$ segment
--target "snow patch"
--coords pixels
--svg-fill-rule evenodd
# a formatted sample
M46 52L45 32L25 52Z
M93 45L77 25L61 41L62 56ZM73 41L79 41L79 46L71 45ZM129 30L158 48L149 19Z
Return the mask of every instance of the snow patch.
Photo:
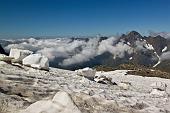
M163 50L162 48L162 52L164 52L168 49L166 45Z
M127 42L128 45L131 45L130 42Z
M147 43L145 46L148 50L154 50L153 46L152 45Z
M134 57L130 57L129 60L132 60L133 58Z
M161 59L157 53L158 52L154 52L157 57L158 57L158 62L152 67L155 67L161 63Z

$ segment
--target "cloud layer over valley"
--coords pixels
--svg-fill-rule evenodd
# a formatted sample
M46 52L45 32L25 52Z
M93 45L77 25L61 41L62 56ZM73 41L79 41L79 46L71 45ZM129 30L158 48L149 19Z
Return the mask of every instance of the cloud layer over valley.
M132 36L127 35L123 37L105 37L83 38L63 38L43 39L45 38L39 39L31 38L27 39L17 40L11 40L10 43L5 46L5 50L9 52L11 48L27 49L32 51L35 53L39 53L44 55L48 57L50 61L52 67L58 67L63 68L81 66L83 67L83 65L88 66L93 66L102 64L106 62L107 64L111 63L113 64L121 61L119 60L124 58L127 60L124 62L129 62L129 58L130 59L135 61L133 62L142 63L143 66L143 62L148 64L149 65L154 65L159 59L162 61L168 59L169 59L170 53L168 51L164 52L159 57L152 45L150 44L143 38L137 33L133 31L134 32L128 33L134 36L134 35L138 37L134 38L128 38L128 41L127 38ZM116 59L120 59L118 60L116 61Z
M38 40L33 38L27 39L22 40L20 43L14 44L10 44L4 48L8 51L11 49L9 48L14 48L27 49L32 51L36 53L40 53L46 56L51 60L49 61L55 62L54 60L55 60L58 58L63 59L55 63L57 64L55 65L66 66L67 66L85 62L89 61L95 57L99 55L101 55L106 52L108 52L113 55L113 58L119 57L120 58L124 57L125 53L125 52L130 54L133 52L133 48L126 44L125 44L123 40L122 40L118 42L118 38L112 37L108 38L103 40L99 38L90 38L86 40L86 39L67 38L49 39L38 39Z

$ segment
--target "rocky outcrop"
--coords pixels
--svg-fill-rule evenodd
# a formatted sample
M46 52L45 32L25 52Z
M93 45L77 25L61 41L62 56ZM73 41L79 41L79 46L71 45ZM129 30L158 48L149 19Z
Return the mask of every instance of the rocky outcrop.
M129 42L132 46L135 46L135 41L140 40L144 39L143 38L139 33L135 31L132 31L127 34L123 34L120 38L121 41L122 39L126 41L124 42L128 42L127 43Z
M8 63L15 64L13 65L17 64L22 65L22 64L28 66L38 69L47 70L49 70L49 62L48 58L43 55L39 54L31 54L34 52L27 50L17 49L13 49L13 47L10 51L10 55L9 56L3 55L5 54L0 54L0 61L4 61Z
M110 82L102 83L98 83L95 81L79 75L75 71L71 71L54 68L51 68L47 71L36 69L24 66L14 66L1 61L0 64L0 113L17 113L22 112L29 113L33 113L37 110L37 113L42 112L51 113L55 112L75 110L75 112L88 113L156 113L162 113L170 112L169 105L170 107L170 97L168 96L170 93L170 80L161 78L153 77L146 77L131 75L127 74L127 70L118 70L107 72L96 72L96 74L98 79L104 77L105 81L110 80ZM161 92L165 87L166 85L166 95L156 95L159 94L164 94L159 92L161 88ZM154 92L155 88L158 92ZM111 84L115 82L117 84Z
M168 40L160 36L153 37L149 36L150 37L145 37L146 41L152 45L154 45L152 46L156 49L154 50L159 54L157 55L161 55L163 51L162 50L168 45L167 41ZM168 49L168 48L167 47L167 49Z
M10 54L11 55L7 56L3 54L0 54L0 61L4 61L8 63L16 65L16 64L19 65L23 65L32 67L37 69L48 70L49 70L49 62L48 58L43 55L39 54L32 54L33 52L28 50L16 49L12 49L10 50Z

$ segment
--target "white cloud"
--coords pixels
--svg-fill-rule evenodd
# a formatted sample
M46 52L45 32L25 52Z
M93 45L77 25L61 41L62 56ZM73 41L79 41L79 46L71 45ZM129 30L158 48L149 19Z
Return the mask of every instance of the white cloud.
M63 66L68 65L79 63L81 63L87 61L96 56L97 49L98 43L98 38L93 38L95 39L91 39L83 46L85 47L83 47L81 52L70 57L64 60L60 65L65 65Z
M62 50L63 49L55 48L46 48L45 46L45 48L37 51L37 53L40 53L44 55L50 59L51 60L53 60L58 57L64 57L64 58L68 57L68 53Z
M123 40L122 40L116 44L117 39L113 37L110 38L106 40L104 40L99 44L98 51L98 55L100 55L104 53L105 52L110 52L114 57L114 58L118 57L120 58L124 57L125 53L126 52L130 54L133 52L133 48L126 44L125 44Z
M91 38L87 41L79 39L78 40L74 40L70 38L50 39L41 39L37 40L33 38L27 39L22 40L19 44L11 44L5 47L6 50L10 50L10 48L18 48L31 50L35 52L36 53L40 53L46 56L52 61L56 58L62 57L64 60L60 62L61 67L62 66L65 66L74 64L81 63L88 61L96 56L103 54L105 52L109 52L115 57L113 58L120 57L124 57L125 53L126 52L130 54L133 52L133 48L121 41L117 43L117 39L119 38L111 37L103 41L99 42L99 38Z

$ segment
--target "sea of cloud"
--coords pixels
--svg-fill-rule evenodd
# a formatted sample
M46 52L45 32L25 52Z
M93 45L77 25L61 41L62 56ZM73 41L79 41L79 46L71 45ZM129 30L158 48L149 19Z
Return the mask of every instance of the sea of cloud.
M145 47L147 44L147 42L142 40L138 40L135 42L136 46L137 47L133 47L127 42L126 42L122 39L120 39L116 37L101 38L97 38L93 37L95 38L86 38L88 39L80 38L62 38L44 39L46 38L40 39L30 38L28 39L24 39L10 43L5 48L5 50L9 52L11 48L15 48L31 50L35 53L43 54L49 58L50 62L53 62L53 65L64 67L80 64L87 62L95 58L96 57L101 55L105 53L110 53L114 59L118 58L122 58L127 54L131 55L132 54L136 51L145 51L149 50ZM162 61L168 59L170 59L170 51L163 53L160 57Z
M130 54L133 52L133 48L126 44L125 44L123 40L118 42L117 43L118 38L112 37L102 40L99 39L101 38L89 38L89 40L80 39L72 38L66 38L46 39L33 39L35 38L25 39L17 43L10 44L4 48L8 51L12 48L27 49L32 51L35 53L39 53L44 55L48 57L50 60L52 62L58 58L62 58L64 60L56 62L57 64L58 65L63 66L67 66L76 64L86 62L90 60L99 55L101 55L106 52L108 52L112 54L113 56L113 58L119 57L120 58L124 57L125 53L125 52Z

